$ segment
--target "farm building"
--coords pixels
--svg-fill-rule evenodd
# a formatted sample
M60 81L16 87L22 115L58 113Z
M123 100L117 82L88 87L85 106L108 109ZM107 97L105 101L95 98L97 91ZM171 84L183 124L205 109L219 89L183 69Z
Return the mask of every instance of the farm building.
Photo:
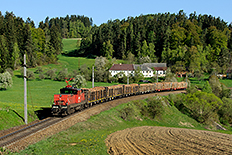
M142 64L113 64L109 71L112 77L119 73L123 73L127 76L128 74L132 74L133 75L135 70L139 68L141 69L141 73L142 73L144 77L151 77L157 74L158 72L158 76L165 76L166 70L167 70L166 63L146 63Z

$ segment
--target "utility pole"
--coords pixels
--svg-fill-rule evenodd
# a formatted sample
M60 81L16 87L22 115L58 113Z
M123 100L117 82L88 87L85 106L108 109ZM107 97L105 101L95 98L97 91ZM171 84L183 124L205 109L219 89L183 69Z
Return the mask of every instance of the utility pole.
M26 125L28 121L27 116L27 82L26 84L27 80L26 77L27 79L26 72L26 56L24 53L24 120Z
M92 66L92 88L94 88L94 66Z

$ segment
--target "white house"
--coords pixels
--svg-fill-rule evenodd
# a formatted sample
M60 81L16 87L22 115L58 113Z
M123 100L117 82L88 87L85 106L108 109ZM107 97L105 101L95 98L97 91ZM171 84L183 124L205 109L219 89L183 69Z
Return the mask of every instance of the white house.
M165 76L166 70L167 70L166 63L146 63L142 64L115 64L111 67L109 71L111 74L111 76L113 76L121 72L125 74L127 76L128 74L132 74L133 76L134 71L139 68L141 69L141 73L142 73L144 77L151 77L157 75L157 71L158 72L158 76ZM155 75L154 73L155 71Z
M146 63L142 64L150 68L155 71L155 73L156 75L158 71L158 76L161 77L165 76L166 74L167 67L166 63Z
M134 68L133 64L123 64L119 63L121 64L112 64L114 65L110 68L109 72L111 73L111 76L113 76L121 72L123 72L127 77L130 73L134 73Z
M152 77L153 76L153 72L154 72L151 68L143 64L134 64L134 68L136 71L139 67L141 69L141 73L142 73L144 77Z

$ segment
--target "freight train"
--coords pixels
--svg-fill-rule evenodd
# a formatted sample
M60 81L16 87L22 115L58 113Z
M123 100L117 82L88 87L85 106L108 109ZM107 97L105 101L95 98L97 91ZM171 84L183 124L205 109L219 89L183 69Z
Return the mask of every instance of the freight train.
M116 85L105 87L83 88L79 89L74 86L69 85L67 80L67 86L64 88L60 89L60 94L55 94L54 96L54 100L51 111L53 115L68 115L73 113L76 111L81 110L85 108L90 107L96 104L103 102L109 101L114 99L119 98L125 97L133 95L138 95L147 93L163 91L168 90L173 90L186 89L187 87L187 82L161 82L157 83L139 84L126 84Z

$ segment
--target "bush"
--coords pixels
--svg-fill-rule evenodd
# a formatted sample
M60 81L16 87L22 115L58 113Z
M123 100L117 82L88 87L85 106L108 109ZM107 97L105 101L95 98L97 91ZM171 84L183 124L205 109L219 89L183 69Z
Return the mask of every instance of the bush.
M94 73L94 78L96 82L107 82L108 81L109 73L108 71L100 70L95 70Z
M222 85L222 90L220 96L220 98L224 98L222 97L229 98L230 97L232 92L231 91L231 90L226 87L226 86L222 84L221 87Z
M14 75L13 70L11 68L7 68L6 71L7 72L9 72L12 78Z
M217 76L213 75L211 75L209 79L209 83L212 89L212 92L218 97L220 97L222 90L221 84Z
M7 89L7 88L12 86L13 85L13 81L10 73L6 71L5 73L0 74L0 89Z
M211 93L212 93L212 89L208 81L207 80L203 87L202 92Z
M48 77L46 78L51 78L49 79L54 80L56 76L56 70L54 68L53 70L49 70L44 74Z
M189 87L189 84L186 90L188 94L190 94L194 93L198 91L195 85L190 85Z
M133 108L129 106L124 107L121 111L120 109L120 117L125 120L130 120L134 118L134 116L135 112Z
M45 79L45 75L42 73L39 74L39 79L41 80Z
M220 122L226 125L232 124L232 99L227 98L223 98L222 100L223 104L220 110L218 111Z
M36 69L35 73L38 74L42 73L43 72L43 68L40 66Z
M92 77L91 78L92 73L92 69L89 69L85 63L84 66L83 64L80 68L80 72L82 76L83 75L86 80L89 81L90 81Z
M78 88L83 88L87 86L87 84L86 80L83 76L79 75L76 75L74 79L73 85L74 83L77 87Z
M216 121L217 121L218 117L217 113L220 108L222 105L223 104L220 98L219 98L213 94L204 92L196 91L198 92L187 94L183 99L183 103L185 108L187 108L187 110L191 116L193 118L198 121L198 122L207 124L208 123L210 119ZM181 111L185 113L187 111Z
M162 101L163 103L162 98L158 97L154 98L151 98L151 97L147 99L147 106L146 104L142 110L143 111L142 114L149 117L153 119L156 117L160 117L164 111L164 107L163 109L164 103L163 105Z
M165 82L178 82L175 74L167 74L165 78Z
M35 79L35 75L33 71L29 70L27 70L26 74L27 72L27 79L31 80Z
M57 75L56 80L61 81L65 80L66 77L67 79L68 73L67 69L64 69L60 71Z

